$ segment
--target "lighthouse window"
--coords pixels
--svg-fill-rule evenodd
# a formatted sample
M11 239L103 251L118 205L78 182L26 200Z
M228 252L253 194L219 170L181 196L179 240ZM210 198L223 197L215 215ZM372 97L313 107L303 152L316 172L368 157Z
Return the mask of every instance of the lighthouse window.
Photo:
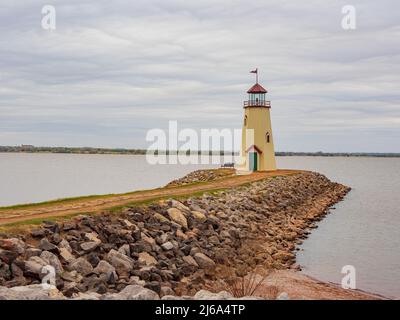
M270 143L270 135L268 131L266 134L266 142L269 143Z
M247 124L247 116L245 116L244 119L244 126L248 125Z
M265 94L261 93L254 93L256 94L251 94L249 95L249 99L251 102L257 104L255 105L261 104L265 102Z

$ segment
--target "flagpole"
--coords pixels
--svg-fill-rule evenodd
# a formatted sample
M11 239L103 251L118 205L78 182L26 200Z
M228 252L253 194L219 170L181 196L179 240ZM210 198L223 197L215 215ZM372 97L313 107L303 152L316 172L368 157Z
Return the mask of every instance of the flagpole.
M256 82L258 85L258 68L257 68L254 70L250 71L250 73L255 73L256 75Z

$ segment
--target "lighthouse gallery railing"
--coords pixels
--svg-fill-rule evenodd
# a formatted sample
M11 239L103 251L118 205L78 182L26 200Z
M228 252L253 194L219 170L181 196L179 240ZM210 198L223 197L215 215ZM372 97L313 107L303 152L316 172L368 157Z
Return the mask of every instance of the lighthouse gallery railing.
M270 107L271 105L270 101L260 101L246 100L248 101L244 101L244 107L250 107L254 106L259 107Z

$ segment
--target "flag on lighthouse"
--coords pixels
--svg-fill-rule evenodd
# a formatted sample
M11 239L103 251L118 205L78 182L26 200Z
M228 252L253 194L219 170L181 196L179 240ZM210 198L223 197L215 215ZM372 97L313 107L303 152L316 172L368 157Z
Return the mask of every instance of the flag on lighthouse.
M254 70L250 71L250 73L252 73L256 74L256 83L258 83L258 68L257 68Z

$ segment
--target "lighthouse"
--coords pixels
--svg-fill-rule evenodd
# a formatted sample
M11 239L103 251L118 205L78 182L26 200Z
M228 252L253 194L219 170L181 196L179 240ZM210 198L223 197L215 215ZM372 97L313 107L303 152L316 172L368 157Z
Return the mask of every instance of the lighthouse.
M274 146L270 113L271 105L270 101L266 101L266 96L267 90L258 83L258 69L250 72L256 74L256 83L247 91L248 99L243 103L244 113L242 132L241 158L241 166L237 168L240 171L254 172L255 171L267 171L276 170L276 166Z

